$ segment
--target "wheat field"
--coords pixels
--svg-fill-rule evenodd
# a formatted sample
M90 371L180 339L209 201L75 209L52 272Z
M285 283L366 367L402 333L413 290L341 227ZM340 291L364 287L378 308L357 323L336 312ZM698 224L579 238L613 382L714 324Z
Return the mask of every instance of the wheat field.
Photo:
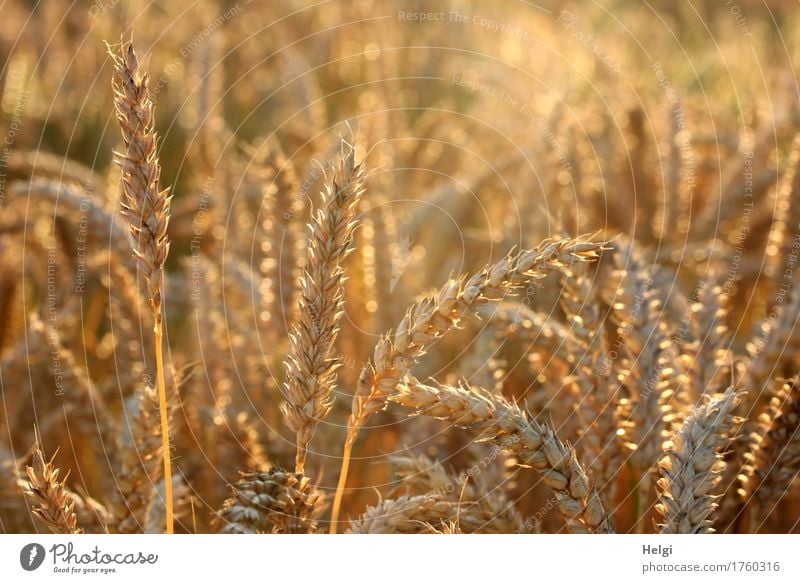
M201 0L163 3L129 0L66 3L7 0L0 5L0 397L0 533L800 533L800 163L800 32L795 1L602 2L452 0L441 2Z

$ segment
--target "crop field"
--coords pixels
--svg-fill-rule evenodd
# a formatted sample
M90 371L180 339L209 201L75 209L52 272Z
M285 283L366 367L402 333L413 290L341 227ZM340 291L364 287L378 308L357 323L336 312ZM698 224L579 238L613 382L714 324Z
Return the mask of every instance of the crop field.
M242 0L46 2L6 0L0 4L0 533L598 533L800 533L800 32L797 2L742 0L543 2L329 0L318 2Z

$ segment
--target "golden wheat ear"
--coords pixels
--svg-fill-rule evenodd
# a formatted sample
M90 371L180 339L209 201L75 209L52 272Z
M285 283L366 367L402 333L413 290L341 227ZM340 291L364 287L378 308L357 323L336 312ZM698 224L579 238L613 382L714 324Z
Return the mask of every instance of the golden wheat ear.
M416 414L430 416L444 421L449 424L471 430L482 437L490 437L498 447L516 456L520 463L538 470L544 483L555 495L559 512L565 520L568 529L574 533L614 533L614 526L584 467L579 461L572 446L562 441L548 425L537 422L516 406L502 397L477 388L465 386L427 385L411 377L402 382L390 397L392 401L409 409Z
M377 505L369 508L359 517L351 521L348 533L359 534L389 534L393 533L408 534L416 534L430 531L430 525L437 525L448 521L458 513L458 504L453 502L444 500L437 497L428 495L409 496L404 494L396 499L388 499L380 501Z
M344 275L343 262L351 252L357 207L365 190L365 179L363 167L356 163L354 147L342 141L342 150L333 171L327 178L322 197L322 204L313 216L310 228L307 263L301 279L301 291L299 317L290 334L291 349L286 364L285 402L282 409L287 425L296 433L296 473L304 472L308 446L318 423L328 415L332 406L331 394L335 388L336 370L340 365L340 359L334 356L334 347L344 306Z
M797 377L790 382L774 381L779 386L771 399L766 411L759 416L757 431L752 437L751 448L746 457L748 461L741 479L742 485L739 494L742 506L740 512L747 510L750 515L750 523L759 526L774 510L781 498L789 492L792 484L800 472L800 385Z
M53 534L79 534L84 531L78 526L74 502L68 493L65 485L69 472L59 481L60 470L54 466L54 462L57 451L49 461L44 457L38 428L35 428L35 440L31 463L26 469L27 480L23 481L23 489L32 502L32 510L34 514Z
M316 529L316 525L312 517L319 495L312 487L308 479L301 474L291 473L276 469L266 471L246 473L232 486L233 494L224 504L219 516L222 526L219 532L233 534L250 534L263 533L292 534L313 533Z
M730 388L723 394L712 398L706 397L706 402L694 408L688 415L681 427L675 431L665 446L665 454L660 462L659 499L657 509L664 519L660 529L662 534L698 534L714 532L712 514L717 506L714 490L720 480L720 474L725 465L722 459L722 451L730 441L731 430L739 420L732 413L741 395Z

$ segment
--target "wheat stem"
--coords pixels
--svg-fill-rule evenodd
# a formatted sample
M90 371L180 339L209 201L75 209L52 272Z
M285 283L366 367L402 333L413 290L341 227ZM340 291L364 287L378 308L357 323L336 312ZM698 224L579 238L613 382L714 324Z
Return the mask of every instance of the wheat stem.
M156 349L156 370L160 420L164 474L166 521L166 531L168 535L174 533L174 521L172 487L171 457L166 388L164 376L163 353L163 334L161 318L157 317L154 328Z
M352 451L355 440L356 433L348 429L348 434L344 445L341 468L334 499L332 507L331 518L329 534L337 534L338 517L340 513L342 498L347 479Z

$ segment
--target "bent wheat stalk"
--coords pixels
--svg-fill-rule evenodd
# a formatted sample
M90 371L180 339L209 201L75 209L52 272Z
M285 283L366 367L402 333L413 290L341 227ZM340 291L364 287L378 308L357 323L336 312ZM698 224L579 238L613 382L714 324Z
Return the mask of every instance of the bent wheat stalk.
M360 429L371 415L385 407L387 397L391 395L411 367L425 352L428 345L457 326L462 317L491 301L500 299L514 288L531 281L544 277L547 272L572 262L595 259L603 248L603 243L590 242L582 238L569 238L558 241L546 241L533 250L522 250L481 271L469 278L465 277L449 281L437 292L428 296L410 308L396 330L385 335L376 345L372 362L361 371L349 418L339 479L332 509L330 533L335 533L352 450Z
M156 155L157 137L154 128L154 106L149 94L147 73L141 70L132 43L128 42L122 48L121 55L108 48L115 63L114 96L118 122L121 128L125 149L124 153L116 153L116 161L122 170L123 202L123 213L128 220L138 269L147 286L149 304L154 317L154 326L157 386L159 404L164 472L166 533L174 533L170 444L166 390L164 376L163 347L162 298L164 266L169 250L167 231L171 199L168 189L159 190L160 166Z

